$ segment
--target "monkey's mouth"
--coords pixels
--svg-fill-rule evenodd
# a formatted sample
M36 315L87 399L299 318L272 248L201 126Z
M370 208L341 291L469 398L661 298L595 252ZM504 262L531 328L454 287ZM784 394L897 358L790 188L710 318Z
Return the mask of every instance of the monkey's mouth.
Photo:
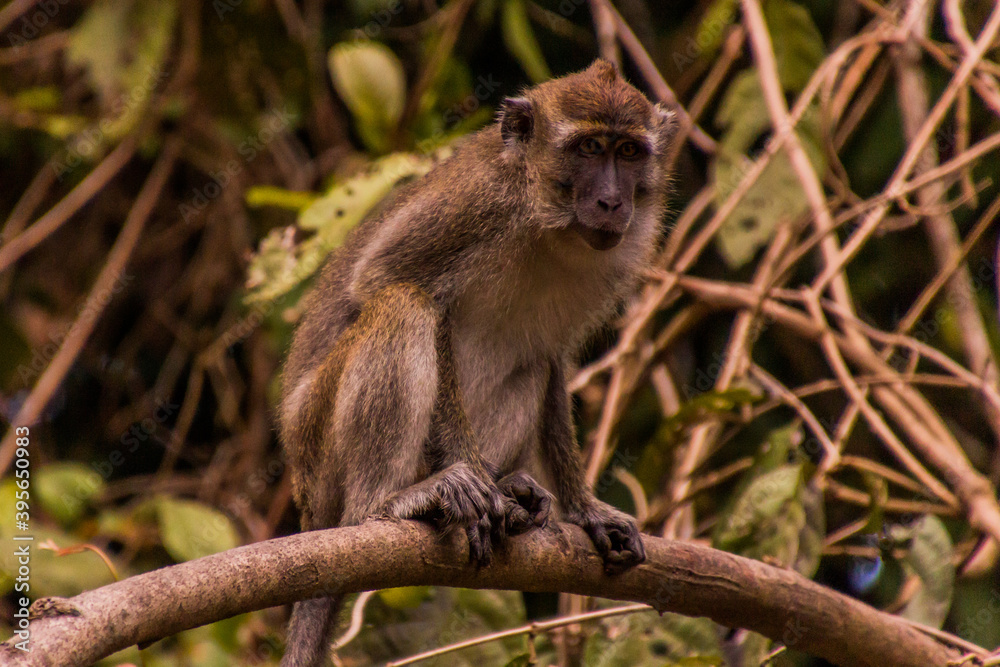
M608 250L617 246L621 241L623 237L623 232L610 231L588 227L579 223L575 223L574 229L592 249L600 251Z

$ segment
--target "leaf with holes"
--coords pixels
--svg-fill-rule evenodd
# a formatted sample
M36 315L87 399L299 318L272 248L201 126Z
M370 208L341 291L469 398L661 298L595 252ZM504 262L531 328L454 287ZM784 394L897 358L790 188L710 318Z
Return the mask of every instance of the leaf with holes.
M347 234L401 181L422 175L432 167L436 158L406 153L397 153L376 161L363 173L335 185L325 194L312 200L299 214L298 228L316 233L297 244L295 240L295 228L273 229L261 242L250 263L246 285L249 292L245 300L249 303L262 303L283 297L313 275L331 251L342 244Z
M758 251L770 241L779 225L789 223L810 209L799 179L784 150L773 157L758 179L742 198L725 221L716 237L716 246L730 268L739 268L751 260ZM770 135L771 126L767 109L755 69L737 76L726 92L715 121L725 129L711 168L716 206L722 206L750 170ZM806 112L796 131L804 150L819 175L823 173L825 164L815 112Z

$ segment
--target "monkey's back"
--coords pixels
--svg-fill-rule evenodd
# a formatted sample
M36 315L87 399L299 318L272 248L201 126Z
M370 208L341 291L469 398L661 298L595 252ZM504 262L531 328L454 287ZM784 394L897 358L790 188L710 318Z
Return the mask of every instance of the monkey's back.
M523 205L512 188L496 188L497 183L508 180L493 172L506 171L500 159L503 145L496 126L490 126L463 141L452 156L438 164L426 175L397 189L388 199L349 233L343 245L328 257L305 301L302 320L296 330L283 372L283 393L285 397L299 385L304 374L331 350L344 329L355 319L372 291L393 282L412 282L425 290L441 303L448 300L449 283L441 277L458 268L470 248L498 237L502 231L487 221L517 218L513 211ZM499 212L501 208L510 210L508 217ZM474 206L455 204L474 201ZM450 196L438 198L440 191Z

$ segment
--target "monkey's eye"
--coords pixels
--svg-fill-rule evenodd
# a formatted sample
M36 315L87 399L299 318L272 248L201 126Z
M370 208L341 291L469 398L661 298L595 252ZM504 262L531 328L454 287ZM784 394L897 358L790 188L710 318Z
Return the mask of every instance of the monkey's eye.
M585 155L600 155L604 150L604 145L597 139L592 137L583 140L579 146L579 151Z
M628 159L634 159L640 155L640 148L635 142L627 141L620 144L617 150L618 156Z

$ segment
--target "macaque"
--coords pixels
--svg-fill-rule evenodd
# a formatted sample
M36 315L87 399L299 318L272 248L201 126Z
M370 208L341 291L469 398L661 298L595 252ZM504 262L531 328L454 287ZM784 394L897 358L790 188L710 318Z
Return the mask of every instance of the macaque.
M623 299L635 288L655 249L668 186L666 157L676 125L673 113L648 101L607 62L599 60L584 71L543 83L503 102L496 123L471 136L424 177L401 188L389 202L355 229L325 266L311 294L285 366L280 420L303 530L358 524L369 518L417 519L466 532L471 561L484 566L505 538L547 524L554 497L530 475L533 471L550 485L563 520L583 526L611 574L639 564L646 558L637 526L630 516L598 500L585 482L571 418L566 369L588 335L611 318ZM295 604L284 665L311 666L323 663L338 602L329 597Z

